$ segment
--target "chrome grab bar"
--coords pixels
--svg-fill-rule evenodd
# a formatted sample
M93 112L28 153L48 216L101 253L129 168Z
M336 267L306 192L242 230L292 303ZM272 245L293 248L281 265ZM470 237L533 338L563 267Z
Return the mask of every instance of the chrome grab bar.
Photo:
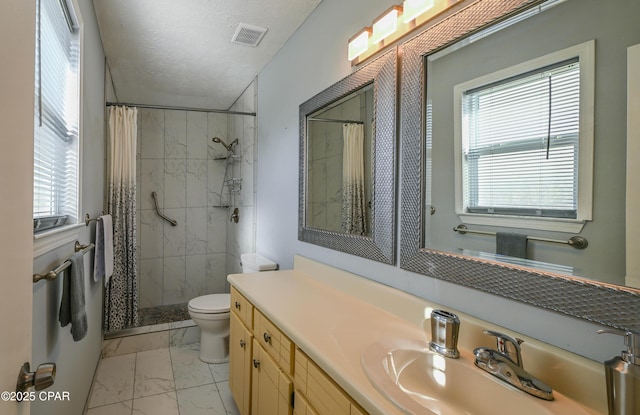
M157 198L157 194L154 190L151 195L154 201L156 211L159 216L170 223L173 226L177 226L177 221L168 217L162 213L159 209Z

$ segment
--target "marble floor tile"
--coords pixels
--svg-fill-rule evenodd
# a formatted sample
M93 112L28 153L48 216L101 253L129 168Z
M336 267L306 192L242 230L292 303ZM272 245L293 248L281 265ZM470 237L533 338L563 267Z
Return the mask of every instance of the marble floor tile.
M134 383L134 398L138 398L151 395L154 395L175 390L175 385L169 348L159 349L136 353L136 367Z
M193 345L179 346L170 348L171 360L175 381L175 386L177 390L215 383L208 364L203 362L199 358L199 345Z
M208 364L213 376L215 383L221 382L228 381L229 377L229 363Z
M139 352L110 357L103 357L98 369L85 415L239 415L228 384L228 364L208 364L199 360L199 343Z
M223 403L214 384L200 386L176 391L177 393L180 415L226 415L227 413Z
M152 332L105 340L102 350L102 356L107 357L120 355L124 355L156 349L165 348L169 346L169 330L165 329L164 331Z
M88 407L92 408L109 404L130 400L133 398L134 374L135 370L136 358L135 354L124 355L111 357L102 359L97 372L95 378Z
M111 404L90 409L86 413L86 415L132 415L133 401L124 401Z
M133 415L180 415L175 391L173 391L155 395L147 396L142 398L134 399L133 404Z
M241 415L234 400L232 394L230 390L228 381L224 381L226 382L221 382L216 384L217 389L218 387L219 394L225 407L227 415Z

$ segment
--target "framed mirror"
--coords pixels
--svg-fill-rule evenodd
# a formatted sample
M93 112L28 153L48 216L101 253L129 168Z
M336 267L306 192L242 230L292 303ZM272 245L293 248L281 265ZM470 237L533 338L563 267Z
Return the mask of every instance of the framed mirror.
M300 105L300 150L299 215L298 239L310 243L385 263L392 264L395 260L395 205L397 66L397 50L392 49Z
M617 328L640 332L640 290L625 285L625 218L626 68L626 49L640 41L640 33L633 29L631 10L640 12L640 5L628 0L613 9L596 1L559 0L551 1L506 1L476 0L402 44L401 149L400 266L404 269ZM522 84L529 75L571 66L577 63L583 68L591 65L591 72L576 74L581 85L591 83L591 90L580 91L579 137L593 135L591 154L574 162L581 168L593 165L587 193L592 190L592 198L580 196L576 203L587 204L592 211L582 216L569 208L561 214L570 219L542 219L543 225L513 221L523 216L544 216L539 209L530 214L490 208L473 210L467 207L462 182L478 171L464 171L466 136L471 127L464 124L472 105L463 108L464 96L510 88L509 82ZM503 255L499 253L498 234L525 236L524 256ZM506 148L529 149L525 140L512 147L510 143L492 147L494 159L500 160ZM570 134L549 134L542 141L549 144L551 154ZM574 249L568 242L575 236L585 239L582 249ZM522 167L507 167L506 176L511 180ZM489 152L481 148L474 155L476 161ZM585 183L589 175L576 177L575 182ZM521 123L531 111L524 111L518 118ZM516 131L515 124L505 123L510 131ZM586 55L576 51L580 46L587 49ZM501 115L498 120L502 123L509 116ZM580 150L590 147L580 142ZM592 101L584 100L591 93ZM507 185L499 182L494 188ZM509 110L517 104L507 104Z

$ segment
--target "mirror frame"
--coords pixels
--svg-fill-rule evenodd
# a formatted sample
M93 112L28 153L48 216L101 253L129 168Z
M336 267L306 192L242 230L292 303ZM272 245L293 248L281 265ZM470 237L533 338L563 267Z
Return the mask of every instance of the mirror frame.
M540 0L513 0L507 1L477 0L466 7L432 24L423 32L401 45L402 66L401 81L401 201L400 236L400 265L402 269L457 284L618 329L640 332L640 320L637 312L640 308L640 290L632 288L534 270L522 267L435 250L424 246L424 227L426 176L424 134L424 111L426 82L425 57L465 37L544 1Z
M398 60L397 47L391 50L359 68L354 72L300 105L299 109L300 139L299 179L299 211L298 240L389 264L395 264L395 215L396 175L397 95ZM375 125L373 129L372 146L372 187L373 201L371 211L371 231L370 236L348 234L308 227L306 214L308 171L308 160L307 117L318 110L351 94L373 82L374 112Z

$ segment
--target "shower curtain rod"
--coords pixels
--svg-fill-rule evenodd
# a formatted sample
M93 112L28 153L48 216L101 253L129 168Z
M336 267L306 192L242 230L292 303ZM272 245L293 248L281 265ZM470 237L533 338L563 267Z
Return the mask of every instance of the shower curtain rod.
M307 120L310 121L328 122L339 123L347 123L364 124L364 121L350 120L329 119L308 117Z
M212 109L197 108L181 107L177 107L161 106L141 104L126 103L122 103L106 102L106 106L126 106L149 109L169 110L184 111L202 112L219 113L223 113L231 115L242 115L255 116L258 115L254 112L247 112L235 111Z

